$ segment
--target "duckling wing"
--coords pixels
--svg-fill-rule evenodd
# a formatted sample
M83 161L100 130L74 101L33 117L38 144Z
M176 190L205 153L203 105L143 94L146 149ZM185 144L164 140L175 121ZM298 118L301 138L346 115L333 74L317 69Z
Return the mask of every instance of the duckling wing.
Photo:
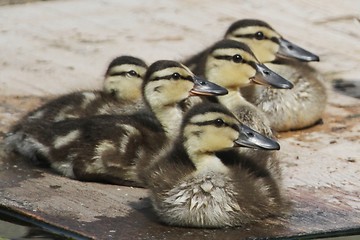
M268 118L273 129L277 131L285 131L294 129L298 129L310 126L320 119L324 111L326 105L327 97L325 86L323 85L321 77L315 70L305 63L291 64L267 64L268 67L278 73L285 78L291 81L295 86L291 89L283 90L279 89L267 88L260 86L255 86L244 89L242 89L242 93L247 100L252 103L264 112Z
M54 122L63 120L68 119L79 118L84 116L88 107L96 100L102 98L101 93L97 91L85 91L81 92L75 92L64 95L51 100L46 103L33 111L27 114L20 123L31 121L45 121Z
M92 181L104 181L114 183L122 184L126 182L137 182L136 168L138 163L145 162L159 150L166 139L160 124L149 114L143 113L142 114L118 116L116 115L108 115L94 116L89 118L64 120L59 122L42 124L35 123L26 125L28 126L10 136L8 140L8 146L12 146L15 150L28 159L36 159L36 161L50 166L53 170L65 176L81 180Z

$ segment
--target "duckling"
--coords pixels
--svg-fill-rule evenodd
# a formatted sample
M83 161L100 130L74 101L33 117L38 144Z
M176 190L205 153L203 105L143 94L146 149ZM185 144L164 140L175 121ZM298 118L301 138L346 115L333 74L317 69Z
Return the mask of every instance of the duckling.
M214 44L205 55L206 59L203 70L205 72L199 72L195 70L198 74L203 74L207 79L228 89L228 94L223 96L217 96L212 101L218 102L226 107L243 123L270 138L275 138L274 134L270 126L270 121L262 111L247 101L241 94L240 89L253 84L260 84L278 88L288 89L292 87L292 84L269 69L264 65L260 63L246 44L237 41L229 40L223 40ZM257 164L262 165L269 169L272 173L273 177L279 181L281 180L281 173L278 160L275 152L257 150L240 148L239 151L246 156L253 159Z
M320 120L326 104L327 98L326 90L322 82L320 74L313 68L304 62L319 61L319 57L312 53L304 49L285 39L268 24L262 21L253 19L244 19L233 23L228 29L225 34L225 39L230 39L246 43L252 50L259 61L266 64L269 68L293 83L294 87L290 90L282 90L253 85L242 89L243 96L249 101L265 112L271 123L271 127L277 131L286 131L304 128L312 125ZM201 68L205 63L206 58L203 52L186 61L186 65L191 66L190 69L197 67Z
M184 100L193 95L206 95L227 94L226 89L199 78L183 65L177 62L161 60L154 63L148 68L141 88L145 103L148 108L133 114L123 115L118 114L93 116L77 119L68 119L56 122L45 121L41 122L29 122L20 130L7 137L5 141L8 148L37 163L49 166L59 174L72 178L85 181L100 181L135 186L140 186L136 172L136 168L145 165L162 150L176 132L180 125L183 113L181 107Z
M241 124L233 114L220 104L204 102L194 106L189 110L184 118L180 132L171 149L164 156L144 170L141 176L150 192L153 207L162 222L171 225L192 227L213 228L242 226L251 222L260 220L267 217L280 214L284 201L278 190L279 186L270 178L270 174L266 169L253 165L252 162L232 150L239 146L273 150L279 149L278 143ZM220 156L216 153L228 152Z
M111 61L105 74L103 86L103 91L79 91L63 95L48 102L42 106L26 115L20 122L45 120L50 122L73 118L79 118L94 115L116 113L131 113L136 111L143 107L143 103L141 99L141 85L147 66L143 60L130 56L120 56Z

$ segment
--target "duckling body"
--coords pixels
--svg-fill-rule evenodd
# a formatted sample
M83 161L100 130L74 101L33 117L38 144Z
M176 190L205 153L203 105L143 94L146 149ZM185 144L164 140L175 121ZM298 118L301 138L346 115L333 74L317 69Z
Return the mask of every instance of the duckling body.
M229 91L229 97L223 98L219 97L217 101L225 106L244 124L251 127L251 128L269 138L276 139L275 135L270 126L270 122L265 114L252 104L246 101L239 93L240 92L235 90L233 91ZM258 149L244 148L240 148L235 150L243 156L252 160L255 164L263 167L267 169L271 173L271 177L276 180L280 184L282 180L282 173L277 152L273 151L269 151ZM234 98L231 98L230 95L234 95Z
M327 95L326 90L322 82L321 77L314 69L304 62L315 61L320 61L317 56L299 47L283 38L268 24L262 21L253 19L244 19L233 23L228 29L225 35L225 39L230 39L246 43L254 53L258 60L262 63L266 63L267 67L290 81L294 84L294 88L287 90L282 90L253 85L242 89L242 93L246 99L264 111L270 121L272 129L279 131L284 131L304 128L312 125L320 119L325 108ZM200 69L204 68L206 59L205 55L205 50L184 62L192 69Z
M35 121L24 124L22 128L8 136L5 140L9 149L17 152L26 158L50 167L60 174L68 177L86 181L99 181L136 186L141 186L137 176L136 168L146 166L165 146L171 139L181 121L183 112L180 103L191 95L212 94L225 94L225 89L204 80L199 83L191 72L181 64L171 61L158 61L151 65L146 74L142 89L144 99L147 109L128 115L100 115L77 119L68 119L56 122L42 121Z
M245 98L263 111L271 122L270 124L275 131L284 131L295 130L305 128L313 125L320 120L325 108L327 100L326 88L320 79L322 78L315 70L305 63L293 62L287 61L287 65L281 64L277 64L269 63L265 65L284 77L291 80L294 85L293 89L283 90L268 88L261 86L252 86L241 89L242 94Z
M23 119L24 122L29 121L47 121L54 122L67 119L80 118L94 115L119 113L117 114L126 114L135 112L144 107L141 96L141 85L147 66L142 60L131 56L121 56L116 58L110 63L106 72L102 91L82 91L70 93L51 100L42 106L26 115Z
M180 134L169 152L162 158L145 170L142 176L151 192L151 199L156 212L162 221L170 225L212 228L241 226L250 222L259 220L274 214L280 214L283 202L282 197L279 193L279 186L270 176L269 172L260 166L248 164L250 161L231 149L238 144L233 142L240 137L236 125L238 121L228 110L219 104L209 103L202 103L191 108L184 120ZM258 137L257 133L246 131L245 137L254 134L254 139Z
M243 123L249 126L256 131L270 138L274 138L274 134L270 126L270 122L264 113L246 100L242 95L240 91L241 88L257 83L271 85L274 87L291 88L293 85L258 62L258 61L250 49L246 44L231 40L223 40L214 44L208 51L202 74L211 81L227 88L229 93L223 96L217 96L213 101L218 102L226 107ZM263 166L271 171L274 178L281 181L281 173L278 160L275 152L242 148L241 147L238 151L245 156L252 159L255 163ZM201 72L196 73L201 75Z
M22 130L15 133L7 139L7 143L12 145L18 153L24 157L39 165L49 167L59 174L67 177L84 181L89 181L104 182L122 185L140 186L135 169L137 164L143 164L159 151L160 148L164 146L167 138L162 126L150 112L142 112L141 114L123 115L106 115L92 116L87 118L71 119L55 122L33 122L23 126Z
M76 119L95 115L110 114L130 114L144 108L144 105L140 97L137 101L125 99L119 100L108 94L101 91L80 91L64 95L48 102L44 105L27 115L22 121L46 121L55 122L70 119Z

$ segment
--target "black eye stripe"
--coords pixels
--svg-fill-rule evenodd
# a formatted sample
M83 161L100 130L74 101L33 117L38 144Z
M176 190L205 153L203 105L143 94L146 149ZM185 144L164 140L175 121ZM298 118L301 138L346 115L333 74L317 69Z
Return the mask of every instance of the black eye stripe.
M233 56L225 55L217 55L213 57L216 59L224 60L228 60L231 61Z
M233 35L237 38L247 38L256 39L256 34L236 34L238 35ZM272 37L270 38L264 35L262 40L269 40L273 42L277 43L279 42L277 38L276 37Z
M252 68L257 69L257 65L256 67L257 63L254 61L247 61L246 63L252 67Z
M169 75L163 76L153 78L151 81L156 81L164 79L169 80L173 79L173 74ZM194 82L194 80L192 76L189 76L185 77L181 75L180 76L177 80L187 80L193 82Z
M124 76L128 73L126 72L113 72L115 73L110 73L109 76Z
M109 76L125 76L130 73L128 72L130 71L125 71L121 72L118 72L110 73ZM136 75L132 75L132 76L141 77L140 74L136 73Z
M215 59L226 60L231 61L233 60L233 56L225 55L218 55L214 56ZM254 68L256 69L256 63L253 61L246 60L243 58L241 62L242 63L248 64Z
M272 42L279 43L279 39L276 37L271 37L270 39Z
M216 124L216 123L217 118L216 120L212 120L200 122L191 123L194 125L200 126L213 125L213 126L218 127ZM234 129L234 130L238 131L238 128L236 124L229 124L225 122L224 122L222 127L229 127Z

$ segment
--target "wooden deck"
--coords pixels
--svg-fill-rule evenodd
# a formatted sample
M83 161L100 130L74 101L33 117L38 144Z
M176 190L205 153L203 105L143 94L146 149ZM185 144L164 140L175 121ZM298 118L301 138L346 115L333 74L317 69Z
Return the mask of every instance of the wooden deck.
M107 63L116 55L129 54L142 57L149 63L158 59L182 59L220 39L229 24L240 18L257 18L267 21L288 39L320 55L322 62L312 65L324 74L329 93L329 100L322 124L305 130L281 134L281 160L284 178L284 190L292 205L292 210L289 215L281 219L265 221L261 224L232 229L196 229L172 227L161 225L152 211L146 190L121 186L81 182L64 178L43 169L36 168L17 158L5 155L0 142L0 205L14 212L88 238L101 239L224 239L287 237L307 238L327 234L360 233L360 99L346 96L332 89L332 79L342 79L360 85L360 2L356 0L336 0L322 1L302 0L290 1L262 0L245 1L217 0L199 1L192 0L180 1L87 1L83 0L65 1L58 0L0 7L0 51L1 55L0 92L0 133L5 133L11 124L27 111L39 105L46 97L79 89L99 88Z

